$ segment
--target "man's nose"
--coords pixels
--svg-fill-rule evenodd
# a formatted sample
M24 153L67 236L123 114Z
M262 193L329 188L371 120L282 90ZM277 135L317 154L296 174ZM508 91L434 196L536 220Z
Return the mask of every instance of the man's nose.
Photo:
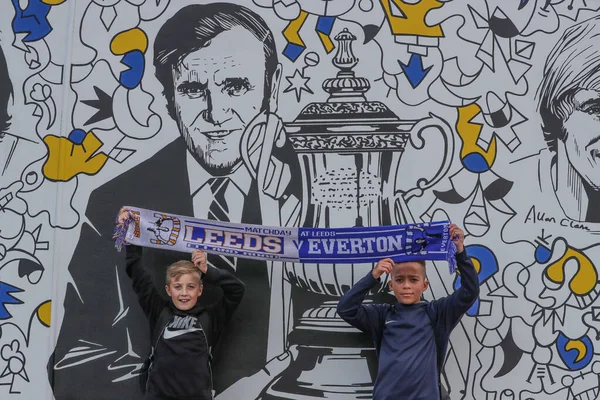
M225 94L220 91L218 87L210 89L207 98L207 107L203 114L203 119L208 122L214 125L219 126L229 119L231 118L231 110L229 102L231 99Z

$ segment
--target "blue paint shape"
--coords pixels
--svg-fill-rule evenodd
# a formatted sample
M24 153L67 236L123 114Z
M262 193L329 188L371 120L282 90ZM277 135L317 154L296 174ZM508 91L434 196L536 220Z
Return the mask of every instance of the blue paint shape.
M431 66L425 69L423 67L422 59L421 55L413 53L409 61L408 65L406 65L401 62L399 62L402 69L413 89L419 86L426 76L431 69L433 67Z
M568 368L573 371L580 370L586 367L591 362L594 352L593 344L587 335L579 339L577 339L583 343L585 353L582 358L578 360L581 356L580 351L574 348L567 350L566 347L570 339L560 333L556 343L557 349L560 357Z
M480 270L478 274L478 281L480 285L492 276L499 271L499 266L496 258L493 252L485 246L479 245L472 245L464 247L466 250L469 257L478 260L480 265ZM469 309L466 315L473 316L477 316L479 311L479 299L477 299ZM461 276L457 275L453 285L455 291L461 287Z
M472 153L465 156L462 160L463 164L468 171L475 173L482 173L488 171L489 167L485 159L481 154L477 153Z
M286 57L292 61L295 62L302 53L306 48L303 46L291 43L288 43L284 49L282 53Z
M539 263L545 263L550 259L551 255L551 250L543 246L539 245L538 245L535 251L535 260Z
M15 34L19 33L21 34L26 33L27 35L23 40L23 42L33 42L41 39L48 35L53 30L47 18L51 8L51 6L40 1L42 0L29 0L27 7L25 10L20 9L19 0L12 0L12 3L15 10L15 16L12 22L12 27Z
M77 145L81 145L83 142L86 136L86 132L80 129L76 129L72 131L71 131L68 137L68 140L72 142L73 144Z
M319 18L318 16L316 27L316 31L320 32L327 35L330 35L335 21L335 17L320 16Z
M14 297L11 293L16 293L23 292L23 290L3 282L0 282L0 320L12 318L12 315L8 311L5 305L10 304L22 304L22 301Z
M133 50L124 55L121 62L130 68L128 70L121 72L119 81L121 85L128 89L133 89L139 85L144 74L145 62L144 54L139 50Z

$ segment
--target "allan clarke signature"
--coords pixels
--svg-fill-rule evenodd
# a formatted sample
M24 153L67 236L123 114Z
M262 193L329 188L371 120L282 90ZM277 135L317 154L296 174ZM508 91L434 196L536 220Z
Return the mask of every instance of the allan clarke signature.
M592 229L587 225L583 223L571 220L565 217L559 218L546 214L546 212L537 211L534 204L529 210L524 220L524 223L539 223L544 222L558 224L561 226L566 227L588 231L592 231Z

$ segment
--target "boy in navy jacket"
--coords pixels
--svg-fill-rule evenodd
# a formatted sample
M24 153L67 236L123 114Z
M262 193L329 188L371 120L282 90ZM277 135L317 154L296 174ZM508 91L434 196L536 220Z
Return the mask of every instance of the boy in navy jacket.
M450 334L454 328L479 295L478 275L464 248L464 232L453 223L450 227L450 236L457 248L456 260L461 279L461 287L449 296L429 302L421 300L421 296L428 286L424 261L416 261L397 263L390 259L384 259L378 262L376 267L350 289L339 301L337 312L344 320L362 331L370 334L378 351L378 374L375 382L373 400L440 400L440 371L445 355ZM372 287L380 283L380 278L384 273L391 274L389 285L398 301L396 305L384 304L362 305L363 300Z

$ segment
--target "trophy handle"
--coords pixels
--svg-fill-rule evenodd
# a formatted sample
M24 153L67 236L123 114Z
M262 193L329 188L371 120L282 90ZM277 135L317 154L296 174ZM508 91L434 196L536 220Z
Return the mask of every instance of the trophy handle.
M414 197L421 197L425 190L429 189L439 182L448 172L452 163L452 157L454 153L454 138L450 125L445 121L431 112L428 117L421 120L416 123L412 130L413 134L410 135L410 144L417 150L422 150L425 146L424 131L432 129L437 130L441 135L446 150L441 160L440 166L432 178L428 178L422 177L418 179L414 187L406 191L396 191L394 194L394 213L398 223L415 223L414 219L411 215L406 205L407 202Z
M279 199L283 193L290 179L290 174L289 167L280 160L271 156L272 151L274 146L283 146L286 137L282 135L283 129L283 121L279 116L273 113L265 112L260 112L247 126L242 135L239 149L242 161L246 166L252 178L258 182L263 192L274 199ZM258 151L258 159L254 161L251 156Z

